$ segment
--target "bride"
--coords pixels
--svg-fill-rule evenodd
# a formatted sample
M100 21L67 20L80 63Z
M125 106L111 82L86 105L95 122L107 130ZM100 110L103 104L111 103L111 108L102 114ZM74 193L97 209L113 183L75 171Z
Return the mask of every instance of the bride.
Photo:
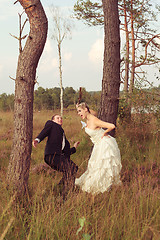
M85 128L85 132L90 136L90 138L94 145L90 158L89 158L87 170L78 178L76 178L75 183L76 185L81 187L82 190L93 194L104 193L102 192L108 191L113 184L121 184L120 175L121 167L122 169L120 152L116 141L113 137L109 135L109 132L115 128L114 124L102 121L92 114L91 113L87 104L85 103L81 103L76 105L77 111L81 118L87 120L87 124ZM105 128L106 130L101 129Z

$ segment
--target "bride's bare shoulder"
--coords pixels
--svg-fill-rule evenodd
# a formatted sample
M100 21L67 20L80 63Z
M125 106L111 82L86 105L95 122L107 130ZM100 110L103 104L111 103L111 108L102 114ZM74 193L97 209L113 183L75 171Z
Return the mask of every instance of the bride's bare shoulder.
M92 109L90 109L90 112L93 116L97 116L97 112Z
M96 119L98 119L96 116L91 114L90 117L90 118L92 121L96 121Z
M99 120L96 116L92 115L92 119L91 119L93 124L97 126L97 124L99 121Z

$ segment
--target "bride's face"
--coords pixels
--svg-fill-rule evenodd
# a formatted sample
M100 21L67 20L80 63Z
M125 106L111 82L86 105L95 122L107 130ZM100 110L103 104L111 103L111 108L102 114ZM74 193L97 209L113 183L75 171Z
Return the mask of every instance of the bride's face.
M77 111L78 115L81 116L82 119L85 119L87 115L88 110L86 109L88 108L83 109L79 107L78 106Z

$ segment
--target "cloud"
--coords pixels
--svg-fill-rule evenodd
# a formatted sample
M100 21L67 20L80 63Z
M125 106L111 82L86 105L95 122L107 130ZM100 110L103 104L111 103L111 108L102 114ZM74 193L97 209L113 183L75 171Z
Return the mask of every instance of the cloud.
M3 70L3 65L0 64L0 74Z
M54 74L57 74L59 67L59 63L57 47L53 43L51 40L47 39L44 50L42 54L42 56L40 60L39 67L39 73L41 74L45 73L50 72L50 73L54 71ZM70 60L72 57L72 53L69 51L64 51L64 53L62 57L62 63L64 59L65 63L66 62Z
M69 61L72 57L72 53L71 52L68 52L64 53L64 59L65 61Z
M21 5L17 3L18 4L9 3L9 1L7 5L6 2L6 0L0 0L0 20L2 21L10 19L12 17L17 17L18 20L18 13L22 13L23 11L23 9Z
M48 39L47 39L42 56L40 60L39 69L40 72L46 72L51 71L55 68L58 68L58 63L57 56L55 56L51 41Z
M104 44L102 39L97 39L95 43L91 46L91 49L88 54L89 60L95 64L99 64L102 63L103 55Z
M51 44L51 42L48 38L47 40L44 48L44 52L50 54L53 50Z
M160 44L160 39L159 38L155 38L155 42L159 44Z
M54 68L58 68L58 60L55 58L53 58L51 62L51 66Z
M40 62L39 69L40 72L45 72L52 71L53 69L58 67L58 62L56 58L52 58L48 55L47 55L45 56L44 56Z

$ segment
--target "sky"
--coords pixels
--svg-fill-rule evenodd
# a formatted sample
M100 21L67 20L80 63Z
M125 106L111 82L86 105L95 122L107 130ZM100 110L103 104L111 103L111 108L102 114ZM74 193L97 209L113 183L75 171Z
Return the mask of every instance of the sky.
M71 39L64 39L62 43L62 69L63 87L72 87L76 90L83 86L87 91L101 91L103 70L103 48L104 36L103 27L89 27L80 21L73 19L73 27L71 30ZM14 93L15 83L11 78L15 79L19 51L18 46L18 40L12 37L10 34L18 36L19 30L19 18L18 14L20 14L24 11L19 3L14 4L15 0L13 1L0 0L0 27L1 31L0 46L0 94L5 93L10 94ZM51 38L53 32L53 28L50 7L51 5L58 6L62 14L67 17L72 14L73 5L76 3L76 0L40 0L43 6L48 19L48 34L46 44L37 68L37 83L35 86L35 90L39 87L48 88L60 87L59 82L58 53L56 41ZM148 76L155 86L159 86L160 82L156 79L154 70L153 68L149 68ZM29 33L29 22L25 29L24 34ZM25 20L26 16L24 12L23 16L23 20ZM24 47L25 41L22 42Z

